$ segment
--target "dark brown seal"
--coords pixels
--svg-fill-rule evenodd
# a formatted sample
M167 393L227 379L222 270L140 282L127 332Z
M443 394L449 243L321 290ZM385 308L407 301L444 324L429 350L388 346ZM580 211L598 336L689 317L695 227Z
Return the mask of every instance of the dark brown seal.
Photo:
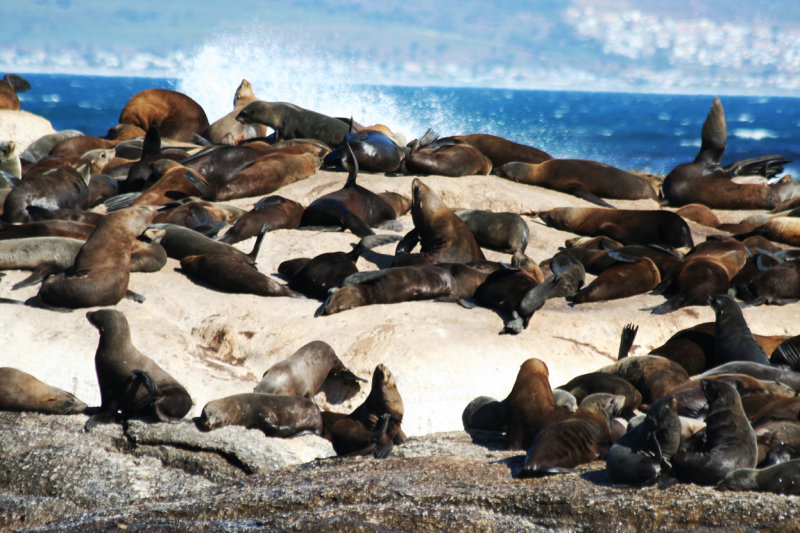
M491 161L493 167L497 168L507 163L514 161L519 161L529 163L540 163L551 158L551 156L545 152L534 147L514 142L495 135L485 134L468 134L453 136L452 138L466 143L476 148Z
M162 137L173 139L177 141L193 142L195 133L199 135L205 132L209 125L205 112L200 105L187 95L176 91L155 88L142 91L134 95L126 104L121 112L118 120L119 124L130 124L147 130L152 126L157 126Z
M407 439L401 428L404 411L404 406L393 375L385 365L379 363L373 373L370 393L361 405L348 415L331 413L326 416L324 436L331 441L338 455L364 455L371 452L377 458L387 457L393 446L401 444Z
M299 225L304 207L295 201L279 196L267 196L256 203L252 210L240 216L231 229L227 231L220 241L230 245L250 237L256 236L262 227L266 224L270 231L277 229L296 229Z
M740 397L733 385L720 381L702 380L701 384L709 403L709 413L706 419L706 428L697 433L682 443L678 452L673 457L673 465L679 479L705 485L718 483L729 473L740 468L752 468L756 467L757 451L756 436L743 410Z
M321 141L331 147L336 147L343 143L344 137L349 131L349 126L340 120L317 112L305 109L290 103L278 102L255 101L244 107L237 116L236 120L242 123L256 123L265 125L275 130L277 139L288 139L309 138Z
M255 161L250 165L230 177L225 184L219 187L214 194L214 200L222 201L271 193L284 186L307 178L315 174L322 162L316 155L309 153L294 154L278 152L265 155Z
M322 434L322 419L320 410L310 398L257 393L245 393L225 397L208 402L204 407L198 424L202 430L208 431L229 425L237 425L252 429L260 429L266 436L277 437L290 437L307 432Z
M621 298L645 293L654 289L662 282L659 269L653 261L647 257L637 257L628 256L621 252L613 251L607 255L617 260L617 264L606 269L594 280L588 285L576 293L566 296L567 300L574 303L596 302Z
M13 411L27 411L51 414L75 414L84 412L87 405L71 394L63 390L45 383L25 372L11 367L0 367L0 410Z
M20 110L20 103L17 94L31 89L31 87L28 81L16 74L6 73L0 83L0 109L15 110Z
M183 418L189 411L192 405L192 400L185 388L151 359L140 352L132 343L127 318L120 312L110 308L86 313L87 319L100 331L100 338L95 358L95 365L101 396L100 411L89 419L86 424L87 430L99 423L111 422L119 412L125 418L140 416L153 417L163 421L172 421Z
M497 175L517 182L549 188L577 196L597 205L610 207L612 206L600 198L626 199L657 199L657 194L648 180L615 167L597 161L574 159L551 159L537 164L518 162L507 163L495 171Z
M453 211L471 230L480 246L511 254L516 262L514 266L525 267L531 267L535 264L524 254L528 245L530 232L528 226L519 214L508 212L494 212L486 210L472 209L462 209Z
M746 491L763 491L783 494L800 495L800 459L793 460L757 470L752 468L740 468L728 473L718 485L719 490Z
M43 283L38 295L40 300L47 305L71 308L88 307L103 305L114 305L127 294L130 271L132 242L144 232L155 213L153 207L132 207L108 214L99 222L91 236L82 247L67 277L61 278L49 278Z
M472 261L484 261L485 257L469 227L448 207L434 191L416 177L412 183L412 198L411 213L415 228L399 243L394 265L405 265L415 263L449 263L454 262L468 263ZM418 241L420 245L420 254L409 254Z
M535 358L531 358L522 363L514 384L511 391L505 401L507 408L507 430L504 445L504 449L515 450L521 449L527 450L540 430L549 425L568 418L573 414L569 411L557 405L550 386L548 368L544 362Z
M345 137L345 141L351 148L361 170L369 172L394 172L398 170L406 151L396 144L388 135L375 131L348 133ZM324 164L328 166L336 166L342 164L342 160L347 157L346 149L341 146L330 152L325 158Z
M676 248L694 246L690 230L686 222L678 215L672 212L660 210L636 210L593 208L562 207L536 213L548 226L582 235L592 236L605 235L624 244L662 244Z
M601 372L592 372L577 376L565 384L556 388L565 390L571 393L579 403L586 397L592 394L601 392L605 393L609 393L625 397L625 402L622 409L629 415L632 415L634 410L638 409L642 402L642 395L630 382L618 376Z
M316 340L308 343L301 347L288 358L273 365L264 373L259 383L254 387L254 392L295 396L303 396L311 398L319 391L329 376L340 376L352 381L359 379L347 369L335 353L332 347L325 342Z
M30 206L40 206L48 209L65 208L85 209L88 205L88 174L83 174L68 166L62 166L56 169L47 170L40 174L28 175L6 195L2 215L2 221L15 223L30 220L26 208Z
M180 260L181 268L189 277L197 279L217 289L228 292L254 294L261 296L280 296L297 298L303 296L258 271L250 258L245 258L225 252L210 252L205 254L184 256Z
M650 355L625 357L613 364L599 369L599 371L617 375L633 384L642 395L642 402L648 406L660 399L665 397L677 386L687 381L689 377L684 368L677 363L663 357Z
M478 286L475 292L475 297L480 305L493 309L499 312L504 321L504 328L501 333L517 334L527 327L533 314L545 304L546 300L554 296L560 288L561 280L555 276L545 281L536 278L531 273L524 270L502 268L490 273L483 283ZM537 271L540 276L542 271Z
M749 361L769 365L769 360L764 351L754 338L746 322L739 306L731 297L725 294L712 295L707 298L716 315L714 341L714 366L716 366L735 361Z
M452 138L442 139L437 141L435 135L426 134L423 138L412 141L409 152L402 161L400 171L405 174L430 175L439 175L453 177L472 175L488 175L492 168L491 161L476 148L465 142Z

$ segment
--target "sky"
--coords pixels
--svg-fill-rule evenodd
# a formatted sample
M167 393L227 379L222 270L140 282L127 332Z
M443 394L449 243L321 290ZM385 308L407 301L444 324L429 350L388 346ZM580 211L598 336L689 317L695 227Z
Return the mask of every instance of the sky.
M304 2L231 0L216 2L138 0L135 4L94 0L30 0L5 4L0 41L0 69L6 72L68 73L170 77L179 78L199 72L211 77L233 70L264 69L276 75L291 75L294 68L358 82L394 85L425 85L719 94L800 95L800 5L796 0L775 0L757 5L745 0L661 0L655 3L624 0L572 0L549 2L519 0L439 2L411 0L396 2L309 0Z

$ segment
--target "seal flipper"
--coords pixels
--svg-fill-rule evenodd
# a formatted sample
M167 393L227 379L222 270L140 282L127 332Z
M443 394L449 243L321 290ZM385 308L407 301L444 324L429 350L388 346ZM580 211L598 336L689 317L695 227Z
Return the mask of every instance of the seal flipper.
M610 208L614 208L614 206L601 198L587 189L585 185L579 183L575 183L568 186L563 189L564 192L585 200L593 204L603 207Z
M126 290L124 297L138 303L145 303L145 296L130 290Z
M33 285L42 281L48 276L60 272L59 266L51 263L48 263L37 266L28 277L18 282L12 286L12 290L16 290L25 287Z
M788 339L778 346L770 357L770 364L784 363L788 364L791 369L795 371L800 371L800 349Z
M624 326L621 333L620 343L618 353L618 360L622 359L628 356L628 355L638 331L638 326L631 323Z
M116 195L106 199L103 203L105 205L107 213L108 212L116 211L128 207L138 198L143 194L140 192L130 192Z
M261 227L255 241L254 246L248 256L254 264L255 263L265 234L269 231L271 225L264 223Z
M562 282L561 277L553 276L529 290L523 298L519 305L520 311L520 315L527 321L534 312L543 306L546 300L550 298L560 289Z
M420 236L419 231L415 228L409 232L399 241L395 251L395 256L410 254L420 241Z
M213 201L215 198L215 193L209 184L195 172L188 170L182 175L189 183L197 189L203 199Z

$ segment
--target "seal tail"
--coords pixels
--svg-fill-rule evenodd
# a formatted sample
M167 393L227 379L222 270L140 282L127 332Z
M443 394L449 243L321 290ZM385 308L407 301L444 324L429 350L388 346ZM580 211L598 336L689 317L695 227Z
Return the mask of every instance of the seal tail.
M371 234L363 237L358 244L354 245L353 250L347 253L347 257L351 260L355 261L364 252L385 244L400 241L401 237L397 235L383 234Z
M248 256L255 264L265 234L269 231L271 226L265 222L261 227L258 234L253 248Z
M746 159L729 164L724 169L727 173L733 176L748 175L758 175L769 178L776 176L784 171L783 165L792 162L776 154L770 154Z
M639 327L631 323L624 326L621 333L620 342L618 353L618 360L622 359L628 356L629 353L635 338Z

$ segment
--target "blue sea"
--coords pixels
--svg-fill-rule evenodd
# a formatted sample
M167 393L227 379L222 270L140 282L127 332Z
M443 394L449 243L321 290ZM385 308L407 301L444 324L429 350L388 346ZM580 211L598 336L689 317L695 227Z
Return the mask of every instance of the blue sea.
M713 98L709 95L674 95L467 88L380 86L353 83L318 75L306 80L297 77L276 79L266 71L248 76L259 99L290 102L334 116L351 117L364 125L382 123L412 139L433 126L442 136L471 133L490 133L543 149L555 157L594 159L622 168L665 173L678 164L693 159L700 145L700 130ZM186 74L176 79L25 74L33 89L20 95L23 109L47 117L56 129L77 129L88 135L103 136L117 121L120 111L131 96L147 88L166 88L184 92L201 104L212 122L231 110L233 95L242 78ZM739 96L723 96L722 100L728 124L728 141L723 164L763 154L779 154L793 161L785 170L794 176L800 175L800 98Z

